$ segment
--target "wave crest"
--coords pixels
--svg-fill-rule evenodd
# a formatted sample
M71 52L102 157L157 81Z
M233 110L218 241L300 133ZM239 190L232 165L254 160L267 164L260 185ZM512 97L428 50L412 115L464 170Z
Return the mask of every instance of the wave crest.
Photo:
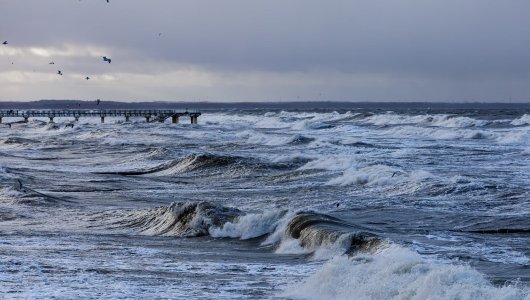
M141 232L141 234L159 236L195 237L208 235L210 227L214 226L219 227L226 223L234 219L242 213L237 209L213 205L207 202L200 202L194 203L188 202L184 203L180 202L175 202L167 206L165 206L133 212L125 215L118 221L112 224L121 227L132 228Z

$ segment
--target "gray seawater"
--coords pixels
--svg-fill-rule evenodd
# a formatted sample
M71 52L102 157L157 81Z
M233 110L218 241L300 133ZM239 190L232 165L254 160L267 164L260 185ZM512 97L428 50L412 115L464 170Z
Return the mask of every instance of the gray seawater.
M0 125L0 294L2 298L98 298L305 299L530 299L530 115L515 111L345 111L230 111L205 112L197 125L146 123L138 119L129 124L113 118L100 125L97 119L84 119L70 127L71 119L56 119L55 125L34 118L27 124L3 118L13 126Z

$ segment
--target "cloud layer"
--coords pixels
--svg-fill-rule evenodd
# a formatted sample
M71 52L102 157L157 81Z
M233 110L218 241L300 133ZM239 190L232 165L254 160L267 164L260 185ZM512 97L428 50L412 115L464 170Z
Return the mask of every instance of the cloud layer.
M5 0L0 3L0 39L10 43L0 47L0 100L26 100L46 98L72 99L161 100L255 101L278 100L415 101L522 101L530 99L530 23L526 13L530 10L530 2L518 0L497 1L469 0L422 1L336 0L328 1L280 0L262 1L229 0L225 1L113 0L108 4L103 0ZM112 64L104 63L100 57L106 55L112 58ZM55 75L58 69L63 70L64 76Z

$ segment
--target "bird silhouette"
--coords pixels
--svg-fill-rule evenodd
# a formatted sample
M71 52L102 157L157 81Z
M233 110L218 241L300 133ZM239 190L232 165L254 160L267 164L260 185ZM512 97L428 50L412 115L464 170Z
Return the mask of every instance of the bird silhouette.
M61 70L59 70L58 69L57 74L62 76L63 74Z
M48 64L52 65L55 64L53 61Z
M103 58L103 61L105 61L109 63L110 64L111 63L111 59L106 57L106 56L101 57Z
M88 80L91 78L87 76L85 79Z
M1 44L6 45L9 43L6 41L5 41Z

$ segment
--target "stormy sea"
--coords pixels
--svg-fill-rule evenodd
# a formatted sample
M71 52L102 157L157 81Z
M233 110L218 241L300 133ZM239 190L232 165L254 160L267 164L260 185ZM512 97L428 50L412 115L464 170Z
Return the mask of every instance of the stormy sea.
M333 109L273 108L203 110L197 125L182 117L179 124L147 122L143 119L107 118L103 125L98 118L55 118L52 124L45 118L30 118L27 124L16 118L4 118L0 127L0 298L115 299L518 299L530 299L530 110L505 106L501 108L385 107L354 107Z

